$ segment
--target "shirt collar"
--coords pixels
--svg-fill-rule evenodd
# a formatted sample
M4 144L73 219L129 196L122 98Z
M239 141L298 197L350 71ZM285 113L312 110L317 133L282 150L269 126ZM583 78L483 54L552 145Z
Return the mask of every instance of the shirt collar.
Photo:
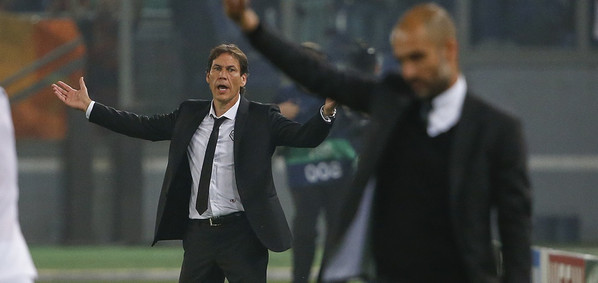
M449 88L437 96L432 101L433 108L429 114L429 123L427 128L427 132L430 137L434 137L446 132L456 125L460 119L464 100L467 90L467 85L463 75L459 75L457 81Z
M213 117L218 118L225 117L231 120L235 120L238 108L240 104L241 97L239 94L239 98L235 104L228 110L222 115L219 117L217 117L214 108L214 104L213 100L211 101L209 115Z

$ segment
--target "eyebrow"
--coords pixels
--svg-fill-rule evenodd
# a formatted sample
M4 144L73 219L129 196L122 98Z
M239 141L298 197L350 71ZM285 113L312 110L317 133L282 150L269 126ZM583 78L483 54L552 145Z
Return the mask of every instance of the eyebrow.
M225 66L219 65L221 64L214 63L212 67L218 67L216 66L220 67L231 68L229 67L238 68L236 65L231 65Z

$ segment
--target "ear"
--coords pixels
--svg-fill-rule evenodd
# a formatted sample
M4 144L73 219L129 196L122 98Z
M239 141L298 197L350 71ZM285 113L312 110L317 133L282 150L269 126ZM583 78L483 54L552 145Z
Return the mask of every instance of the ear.
M242 75L241 76L241 81L242 79L241 86L244 87L246 85L247 81L248 74L246 73Z
M206 72L206 81L209 85L210 81L209 80L210 72Z
M458 54L459 50L458 43L456 39L450 39L446 41L445 46L446 53L447 59L451 62L455 62L455 64L458 60Z

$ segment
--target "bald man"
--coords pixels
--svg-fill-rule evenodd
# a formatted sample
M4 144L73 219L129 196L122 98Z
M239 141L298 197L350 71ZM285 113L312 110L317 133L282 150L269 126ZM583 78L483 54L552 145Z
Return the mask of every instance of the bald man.
M345 209L337 226L332 228L332 253L325 256L324 270L320 278L324 281L334 281L357 277L386 282L530 282L531 191L527 171L527 154L520 121L511 115L485 102L468 89L467 81L459 68L455 25L447 11L436 4L420 4L407 11L397 22L390 36L393 54L401 66L400 72L386 75L378 80L336 69L326 62L310 59L297 44L286 41L261 24L258 16L248 5L246 0L224 0L226 14L241 27L254 47L288 75L320 96L334 98L340 103L369 114L371 121L352 191L343 202ZM500 242L502 261L493 247L494 241Z

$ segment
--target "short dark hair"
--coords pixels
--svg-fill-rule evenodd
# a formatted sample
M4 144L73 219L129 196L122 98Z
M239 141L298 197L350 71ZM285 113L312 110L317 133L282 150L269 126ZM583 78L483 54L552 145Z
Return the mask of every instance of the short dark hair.
M237 45L233 44L220 44L212 49L208 58L206 73L209 73L211 69L213 61L218 57L223 54L227 53L236 58L239 63L240 67L240 73L241 75L245 74L249 74L248 67L248 60L246 55ZM245 92L245 87L241 87L240 91L243 95Z
M231 55L237 59L240 65L241 75L248 73L248 60L246 54L242 51L234 44L220 44L212 49L208 58L208 62L206 72L210 72L211 67L213 62L216 58L222 54L227 53Z

